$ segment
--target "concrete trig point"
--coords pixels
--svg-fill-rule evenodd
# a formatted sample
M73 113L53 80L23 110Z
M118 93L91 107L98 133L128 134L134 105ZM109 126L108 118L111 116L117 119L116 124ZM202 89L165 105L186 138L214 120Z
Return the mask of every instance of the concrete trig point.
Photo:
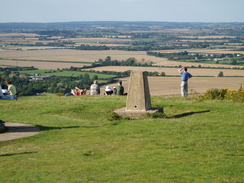
M150 94L147 76L147 72L145 71L132 71L130 77L128 88L128 92L126 104L126 107L124 108L119 109L115 111L113 111L121 116L126 116L132 118L138 118L144 115L146 115L146 113L150 113L163 112L163 107L153 108L151 106Z

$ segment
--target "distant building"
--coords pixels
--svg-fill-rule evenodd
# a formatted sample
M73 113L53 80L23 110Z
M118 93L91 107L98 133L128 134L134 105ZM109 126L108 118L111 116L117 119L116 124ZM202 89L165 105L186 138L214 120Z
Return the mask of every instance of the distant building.
M19 77L22 78L27 78L27 75L23 74L19 74Z
M9 74L10 79L11 78L17 76L17 74Z
M28 76L30 77L30 81L44 80L50 78L51 78L51 76L47 76L38 74L33 74L35 75Z
M214 61L230 61L232 59L228 58L215 58Z

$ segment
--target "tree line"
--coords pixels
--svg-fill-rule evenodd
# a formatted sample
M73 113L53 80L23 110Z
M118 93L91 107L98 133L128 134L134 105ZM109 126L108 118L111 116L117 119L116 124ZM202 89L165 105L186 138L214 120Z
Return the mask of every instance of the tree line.
M80 73L80 75L76 77L70 76L54 77L54 76L47 79L41 80L32 81L31 82L29 78L22 78L17 76L11 77L7 75L3 75L2 78L1 84L3 89L7 89L5 82L10 80L16 88L19 96L30 96L35 95L38 93L45 93L43 92L52 93L66 93L70 92L70 90L75 88L76 87L82 88L85 89L89 89L90 86L93 82L95 80L102 79L95 75L91 78L89 74L85 73L84 74ZM113 77L109 78L106 78L106 82L115 82Z

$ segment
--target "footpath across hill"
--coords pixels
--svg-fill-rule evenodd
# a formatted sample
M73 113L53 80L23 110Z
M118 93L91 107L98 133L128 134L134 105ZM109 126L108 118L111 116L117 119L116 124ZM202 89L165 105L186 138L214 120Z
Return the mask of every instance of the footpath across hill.
M0 141L5 141L12 140L25 137L32 136L38 134L40 132L40 128L32 125L17 123L13 123L7 122L6 121L5 126L7 130L5 133L1 133L0 136Z

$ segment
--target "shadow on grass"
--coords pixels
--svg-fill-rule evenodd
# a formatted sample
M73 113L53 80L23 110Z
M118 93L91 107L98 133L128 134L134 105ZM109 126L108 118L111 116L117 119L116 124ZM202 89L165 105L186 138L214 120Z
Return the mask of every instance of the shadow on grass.
M166 118L179 118L184 117L195 114L199 113L203 113L210 112L210 110L204 110L204 111L190 112L179 114L169 117Z
M26 152L18 153L8 154L4 154L0 155L0 157L3 156L12 156L17 155L21 155L25 154L23 155L27 154L38 153L36 151L34 152Z
M97 128L101 126L75 126L61 127L57 127L45 126L37 125L40 129L42 131L57 130L65 129L80 128Z

